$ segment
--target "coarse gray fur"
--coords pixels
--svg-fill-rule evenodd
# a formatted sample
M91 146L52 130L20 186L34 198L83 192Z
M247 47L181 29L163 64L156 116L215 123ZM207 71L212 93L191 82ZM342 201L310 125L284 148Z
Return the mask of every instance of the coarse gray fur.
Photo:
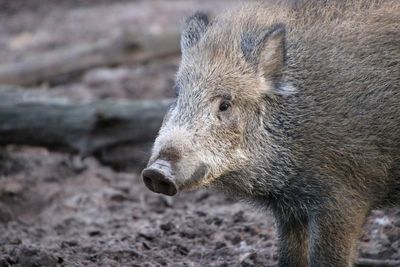
M395 0L365 1L358 0L336 1L323 1L309 0L297 5L273 4L247 4L211 19L200 12L188 20L182 36L182 62L176 78L179 95L175 104L167 115L154 146L149 165L161 158L172 163L176 186L181 190L210 186L270 208L276 215L280 240L279 267L350 267L354 261L357 243L365 218L370 210L383 205L399 203L400 197L400 2Z

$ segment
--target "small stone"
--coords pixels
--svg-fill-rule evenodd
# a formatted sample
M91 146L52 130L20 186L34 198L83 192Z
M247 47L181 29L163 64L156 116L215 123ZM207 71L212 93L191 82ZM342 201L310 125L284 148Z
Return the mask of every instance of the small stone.
M73 247L77 246L79 245L78 241L74 240L69 240L67 241L62 241L61 246L62 248Z
M22 243L21 239L17 238L13 238L15 239L11 239L9 243L9 244L14 245L18 245L22 244Z
M227 245L225 242L219 241L217 242L216 243L215 248L216 250L226 247Z
M160 225L160 229L166 232L170 231L171 230L175 227L174 224L173 224L170 222L163 224Z
M152 249L151 248L146 242L142 242L143 247L148 250Z
M238 223L245 222L246 220L244 216L244 212L243 211L240 211L236 212L233 216L233 221L234 223Z
M206 217L207 215L207 213L202 211L196 211L195 213L200 217Z
M153 234L151 233L144 233L140 232L138 235L138 237L143 238L146 240L151 242L154 241L155 238Z
M222 219L218 217L214 217L206 219L206 223L209 224L213 224L217 226L219 226L223 223L223 219Z
M128 200L127 196L125 194L121 193L116 193L112 195L111 194L110 200L117 202L122 202Z
M88 232L89 236L93 237L96 236L101 236L102 234L103 233L99 230L92 230Z
M232 240L232 244L234 245L238 244L242 241L242 237L238 235L235 235Z
M186 247L181 245L177 245L177 252L184 256L187 256L190 250Z

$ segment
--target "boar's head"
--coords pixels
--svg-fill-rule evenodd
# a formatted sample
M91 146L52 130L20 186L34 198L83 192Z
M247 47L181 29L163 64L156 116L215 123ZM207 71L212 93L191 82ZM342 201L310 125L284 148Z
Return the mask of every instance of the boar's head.
M272 130L273 126L269 125L279 105L278 99L293 92L289 86L282 82L285 59L285 25L276 23L266 26L245 18L239 24L230 16L220 16L210 22L206 14L197 13L187 20L181 39L182 60L176 78L177 99L166 115L154 145L148 166L142 173L143 181L150 190L168 195L174 195L179 191L199 188L204 186L213 185L232 192L255 193L259 186L265 187L274 181L264 181L267 172L265 162L279 156L271 152L279 148L273 137L279 129Z

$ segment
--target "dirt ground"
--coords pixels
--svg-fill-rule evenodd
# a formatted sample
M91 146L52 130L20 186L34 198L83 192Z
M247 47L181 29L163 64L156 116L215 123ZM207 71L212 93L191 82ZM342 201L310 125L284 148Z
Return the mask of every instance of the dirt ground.
M201 191L181 194L174 198L154 194L147 190L136 173L115 172L108 168L99 164L92 158L82 159L76 156L54 153L38 148L7 147L1 154L0 194L0 266L18 266L22 267L39 266L253 266L275 266L277 258L276 249L276 232L273 218L269 212L255 209L245 203L239 202L212 191ZM385 214L381 211L375 211L366 224L365 232L361 239L360 256L368 258L387 259L400 259L399 248L400 220L396 218L397 210Z
M40 148L11 146L0 148L0 267L7 266L31 267L38 266L171 266L276 266L277 256L277 240L274 220L270 212L261 210L213 191L207 190L180 194L173 198L155 194L146 189L136 172L118 172L100 164L93 158L82 158L78 156L52 152ZM179 23L183 17L198 9L214 11L233 5L234 1L174 1L145 0L141 1L28 0L0 0L0 64L80 42L86 42L108 37L124 27L153 24L160 27L168 23ZM77 99L124 98L159 98L172 96L173 75L179 62L179 57L172 57L162 61L148 62L142 64L93 69L73 79L53 84L40 84L30 90L46 90L55 95L62 95ZM373 259L387 259L400 260L400 208L384 211L373 211L366 224L364 233L360 240L359 257Z

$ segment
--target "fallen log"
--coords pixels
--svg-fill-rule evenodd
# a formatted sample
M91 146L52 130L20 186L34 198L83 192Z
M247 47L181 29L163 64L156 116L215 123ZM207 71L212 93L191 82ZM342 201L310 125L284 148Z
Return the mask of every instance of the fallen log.
M396 267L400 266L400 261L392 260L385 260L373 259L369 259L359 258L355 265L357 267Z
M91 43L78 45L40 54L14 62L4 64L0 66L0 84L9 85L31 85L54 79L61 76L73 73L75 74L94 67L116 65L131 62L139 62L153 58L171 55L179 53L179 33L178 29L165 29L161 32L158 30L147 29L145 30L126 30L116 37Z
M73 103L63 98L55 98L49 97L44 93L12 89L0 90L0 145L16 144L46 147L50 150L78 153L83 156L95 155L103 162L116 166L124 165L132 160L146 160L150 145L154 139L161 124L163 116L172 100L146 100L134 101L109 99L92 102Z

